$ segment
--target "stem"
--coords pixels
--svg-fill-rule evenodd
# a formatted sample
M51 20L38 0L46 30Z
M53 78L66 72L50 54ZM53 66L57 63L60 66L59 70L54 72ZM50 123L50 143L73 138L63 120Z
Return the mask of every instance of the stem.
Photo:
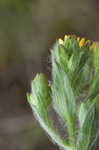
M74 124L71 120L70 122L65 122L67 123L67 127L69 135L69 143L74 146L75 146L76 142L75 131Z
M75 128L75 120L72 118L71 117L68 111L67 112L68 116L67 114L68 118L66 116L65 120L68 132L69 136L69 141L70 145L71 145L75 146L76 142Z
M36 112L35 112L37 119L42 127L52 139L53 141L54 142L60 146L60 147L65 149L66 150L73 150L72 146L60 137L60 136L54 128L51 123L50 120L47 119L47 121L40 117L38 113Z

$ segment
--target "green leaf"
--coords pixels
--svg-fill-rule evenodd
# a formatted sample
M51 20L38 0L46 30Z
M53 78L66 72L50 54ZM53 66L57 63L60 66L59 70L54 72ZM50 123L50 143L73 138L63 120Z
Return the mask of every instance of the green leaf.
M73 141L72 141L75 135L73 134L75 134L74 127L76 116L76 107L74 94L72 90L71 83L70 83L67 75L62 69L59 65L54 62L52 68L52 81L53 79L52 86L52 96L54 107L56 111L62 119L66 122L69 134L70 134L70 139L73 143Z
M92 50L92 58L94 70L94 73L92 81L90 85L90 88L88 93L88 97L94 96L92 97L95 98L95 97L99 92L99 43L95 42L94 42Z
M48 118L48 111L47 113L48 106L51 102L51 100L50 91L51 93L50 88L48 85L48 83L44 75L42 74L40 74L36 76L34 80L33 80L31 85L32 87L32 91L30 92L33 92L29 95L28 93L27 97L28 95L28 100L32 108L36 107L35 108L38 112L43 118L45 120L49 119Z
M78 131L78 135L77 140L78 138L77 143L76 150L88 150L89 146L91 141L92 129L94 123L95 115L95 105L94 103L92 104L89 103L89 109L88 106L88 102L86 103L81 105L81 106L80 110L79 115L80 129Z
M79 45L77 41L74 37L70 37L72 38L68 38L64 40L64 46L68 54L68 58L70 58L72 54L76 51L79 53L80 49Z
M90 84L90 88L88 94L87 99L90 97L92 97L92 99L96 97L99 92L99 71L97 70L96 74L95 72L93 78Z
M72 85L74 89L74 91L77 96L84 92L85 91L85 87L90 83L88 83L90 79L91 71L90 60L88 52L87 51L89 50L84 50L86 51L81 51L80 54L79 52L78 63L74 72L72 75L72 82L71 80L72 84Z
M99 71L99 42L94 42L93 46L91 47L93 47L92 50L93 54L92 52L93 62L93 63L95 71L95 73L98 69Z
M68 57L67 52L63 45L59 45L57 42L54 46L52 51L51 52L51 56L52 60L51 58L52 64L55 59L56 63L57 61L58 63L61 67L61 69L62 67L64 71L69 73L69 70L67 64L68 66Z
M48 112L48 107L51 102L51 98L50 93L51 91L49 85L48 87L48 83L44 75L42 74L38 74L32 82L32 93L30 94L27 93L27 97L30 104L37 120L38 120L43 129L45 130L55 143L57 143L59 146L69 150L72 150L71 146L64 140L62 139L58 133L54 128L51 122Z
M83 101L80 105L78 119L79 117L79 124L80 128L82 128L87 115L88 115L88 109L90 109L90 107L92 104L89 100L84 103Z

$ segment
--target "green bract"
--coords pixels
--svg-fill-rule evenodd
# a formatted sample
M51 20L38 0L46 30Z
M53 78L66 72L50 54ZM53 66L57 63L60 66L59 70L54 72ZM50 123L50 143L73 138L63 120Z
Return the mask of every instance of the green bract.
M52 74L51 72L52 80L49 85L46 78L43 74L38 74L31 83L31 94L27 94L27 97L33 111L37 120L38 120L42 127L57 145L64 150L94 150L96 139L99 132L99 45L96 41L91 46L91 43L88 39L86 42L85 38L80 39L75 36L65 36L64 41L60 38L56 43L51 51ZM62 137L58 131L53 124L50 115L49 106L53 108L56 112L58 116L64 124L63 126L65 134L67 135L66 139Z

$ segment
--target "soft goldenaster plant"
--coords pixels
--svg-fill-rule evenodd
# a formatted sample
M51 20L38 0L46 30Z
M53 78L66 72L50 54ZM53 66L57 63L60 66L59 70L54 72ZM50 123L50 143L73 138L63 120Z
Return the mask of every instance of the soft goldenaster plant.
M99 130L99 43L95 42L91 43L88 39L87 41L83 38L77 37L73 35L69 35L64 37L64 41L61 39L58 40L51 51L52 75L52 80L49 84L46 78L42 73L37 75L31 83L31 94L27 94L28 100L37 120L38 120L43 129L44 129L53 141L55 143L63 150L95 150L95 144ZM49 106L53 108L56 112L58 116L64 123L62 128L64 128L64 133L66 130L66 138L63 138L55 127L52 122L53 122L50 116L49 110Z

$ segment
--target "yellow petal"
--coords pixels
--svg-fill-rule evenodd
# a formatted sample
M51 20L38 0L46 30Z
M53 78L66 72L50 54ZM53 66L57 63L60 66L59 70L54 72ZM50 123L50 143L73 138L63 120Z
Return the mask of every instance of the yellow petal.
M64 40L67 40L68 38L68 36L66 34L64 37Z
M80 37L77 37L77 41L80 42Z
M85 38L81 38L80 42L79 43L80 48L84 46L86 39Z
M64 43L64 42L60 37L58 40L59 44L63 45Z

